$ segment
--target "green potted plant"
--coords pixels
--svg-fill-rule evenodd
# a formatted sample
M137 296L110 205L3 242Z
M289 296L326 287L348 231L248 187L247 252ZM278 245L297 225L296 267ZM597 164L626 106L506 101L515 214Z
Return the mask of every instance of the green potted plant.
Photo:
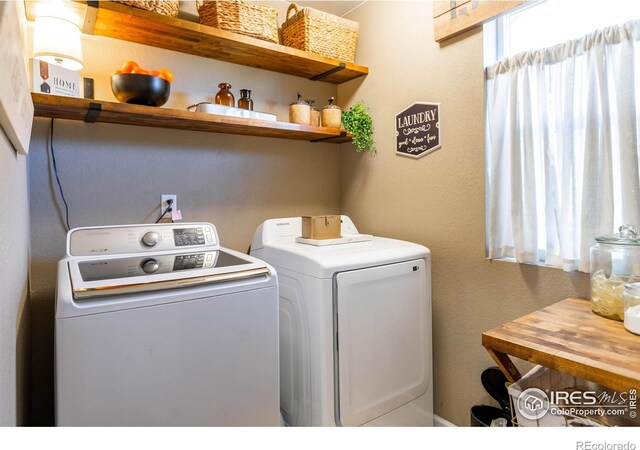
M352 141L356 148L357 153L367 150L376 153L373 136L373 122L367 108L362 101L360 101L343 113L342 118L342 122L346 131L350 132L353 136Z

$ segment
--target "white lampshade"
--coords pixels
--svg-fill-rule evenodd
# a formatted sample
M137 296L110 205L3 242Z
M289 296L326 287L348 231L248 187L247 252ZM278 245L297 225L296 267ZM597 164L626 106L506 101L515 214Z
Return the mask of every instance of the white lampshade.
M83 60L80 29L73 23L63 19L52 17L37 17L35 21L34 40L34 50L33 57L70 70L79 70L83 68Z

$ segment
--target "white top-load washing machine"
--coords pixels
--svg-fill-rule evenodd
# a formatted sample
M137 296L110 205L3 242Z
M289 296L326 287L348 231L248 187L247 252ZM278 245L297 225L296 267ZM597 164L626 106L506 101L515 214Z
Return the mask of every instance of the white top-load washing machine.
M377 426L431 426L433 422L433 387L432 378L430 252L426 247L412 243L373 236L367 242L357 242L357 229L348 217L342 215L343 244L316 246L295 242L301 235L301 217L268 220L259 227L252 242L251 254L272 264L278 273L280 297L280 408L286 422L293 426L337 425L350 426L370 425Z
M276 426L280 424L278 370L278 297L276 273L271 267L256 258L220 247L215 227L209 223L182 223L178 224L136 225L73 229L67 235L67 256L59 262L55 325L55 388L57 425L70 426Z

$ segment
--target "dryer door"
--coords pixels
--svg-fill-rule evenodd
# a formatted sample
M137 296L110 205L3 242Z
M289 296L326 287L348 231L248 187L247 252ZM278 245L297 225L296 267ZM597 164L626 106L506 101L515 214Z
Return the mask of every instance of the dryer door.
M430 279L424 259L340 273L335 276L334 307L336 334L336 422L344 426L359 426L415 399L425 392L430 381L430 345L428 332Z

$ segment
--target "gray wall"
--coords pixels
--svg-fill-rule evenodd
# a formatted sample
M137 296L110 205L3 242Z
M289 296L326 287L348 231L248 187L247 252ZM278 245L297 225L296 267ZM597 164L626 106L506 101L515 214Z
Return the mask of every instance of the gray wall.
M27 168L26 157L17 154L5 134L0 127L0 211L0 229L4 235L0 239L0 284L1 288L0 293L0 426L24 425L26 417L29 321L28 306L28 289L29 227L27 186Z
M211 221L217 226L223 245L245 252L256 227L267 218L338 211L338 158L336 146L227 136L214 134L110 125L74 123L56 120L54 142L60 176L70 208L71 227L147 222L156 220L161 193L177 194L184 220ZM32 224L31 300L33 319L33 419L35 424L50 423L52 411L53 312L56 261L64 254L65 233L62 225L60 204L55 201L54 181L50 174L50 161L45 145L50 120L38 119L35 124L30 157L31 218Z
M346 17L361 23L358 53L359 63L370 67L370 76L338 86L340 103L347 106L362 98L371 108L379 154L375 156L355 153L345 144L340 155L341 212L351 217L362 232L415 241L430 247L433 260L433 326L435 413L459 425L469 425L469 409L474 403L492 402L483 389L479 380L482 369L494 364L481 345L481 332L571 295L588 296L588 277L584 274L567 274L559 270L486 260L484 248L485 218L484 178L483 37L480 29L440 46L433 41L432 2L368 2ZM395 155L394 116L415 101L441 102L442 149L417 160Z
M29 230L27 171L27 158L16 153L2 128L0 126L0 212L0 229L2 233L0 240L0 336L0 426L24 425L27 421L29 357L29 286L28 282ZM14 5L6 5L21 11L22 3L18 2ZM23 33L24 18L19 14L19 25Z
M371 67L370 76L336 87L325 84L98 37L84 36L85 76L95 77L97 98L112 100L108 75L126 59L135 59L148 68L168 67L177 72L169 107L180 107L215 96L217 82L228 81L236 88L253 87L256 108L277 113L282 120L297 89L322 104L327 97L339 93L339 104L347 106L363 98L371 108L376 127L379 155L355 154L351 145L313 144L182 131L56 121L55 141L61 178L70 205L72 226L102 225L155 220L160 193L178 194L178 203L186 220L209 220L217 225L224 245L245 251L256 226L267 217L338 212L351 215L360 231L415 241L431 247L433 258L435 413L460 425L466 425L471 404L490 401L478 381L482 369L493 364L479 342L482 331L573 294L588 296L588 281L585 275L568 275L558 270L487 261L484 257L484 169L482 32L471 32L441 47L433 41L431 2L367 2L348 16L361 24L357 62ZM63 255L65 236L45 145L50 121L36 120L29 162L32 233L32 423L49 425L53 419L53 308L56 261ZM442 102L443 148L417 162L394 155L393 115L414 101ZM7 278L12 286L25 286L27 277L13 264ZM18 240L2 244L25 250L19 236L29 228L25 218L18 230ZM25 300L18 288L9 301L14 309ZM11 167L20 167L20 161L10 160ZM15 178L20 171L11 169L8 174ZM14 179L10 186L20 186L20 179Z
M60 176L70 208L71 227L156 221L161 194L177 194L184 220L211 221L216 225L223 245L245 252L257 226L266 218L339 212L339 146L334 145L196 132L101 124L88 124L56 120L54 142ZM82 37L85 66L80 75L94 78L96 98L115 101L110 88L110 74L127 60L134 60L147 69L169 68L176 74L167 108L182 108L203 100L213 101L219 82L231 82L237 100L239 88L253 89L254 109L276 114L281 121L288 121L288 104L295 100L297 91L323 105L338 89L333 85L106 38L86 35ZM50 155L47 150L50 119L35 119L29 160L29 184L31 204L31 319L32 331L30 424L49 425L53 423L53 335L56 263L64 255L65 241L62 204L52 175ZM267 2L279 10L281 23L288 6L283 2ZM29 23L26 49L30 53L33 28Z
M264 138L104 124L93 124L56 120L54 142L60 177L69 203L71 227L148 222L157 218L161 194L176 194L185 221L210 221L216 225L223 245L246 252L257 226L266 218L339 212L339 146ZM149 69L168 67L176 73L168 107L182 108L205 99L213 100L219 82L229 81L236 95L239 88L248 87L254 90L255 109L276 113L282 121L288 119L288 106L298 91L322 104L338 90L332 85L105 38L83 36L85 64L83 75L96 78L96 98L114 100L109 83L110 73L129 58ZM32 238L31 282L32 334L32 424L53 424L53 348L55 265L65 252L65 237L59 200L51 173L50 158L46 149L50 119L36 119L29 161Z

